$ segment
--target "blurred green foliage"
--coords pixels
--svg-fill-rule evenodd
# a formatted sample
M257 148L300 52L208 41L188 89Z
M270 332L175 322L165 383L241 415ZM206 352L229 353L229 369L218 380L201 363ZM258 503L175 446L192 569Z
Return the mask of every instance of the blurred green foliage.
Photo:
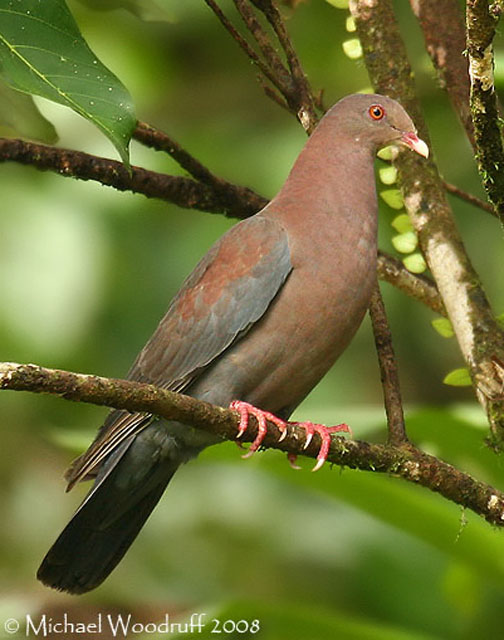
M103 409L30 394L3 392L0 396L3 445L0 452L0 492L3 510L0 544L0 619L42 613L88 621L99 612L131 612L136 620L183 619L198 611L223 620L261 620L260 633L224 633L228 637L275 639L346 639L495 638L501 635L504 600L504 534L426 490L377 474L327 468L311 475L309 461L295 474L277 451L260 454L245 463L233 443L214 447L177 474L162 502L121 565L101 588L81 598L50 592L33 578L39 561L86 490L86 486L65 497L61 475L73 455L83 448L106 413ZM3 163L0 223L0 341L3 359L122 377L157 323L182 280L205 250L233 221L62 177ZM149 3L111 2L70 2L70 7L89 46L132 92L139 118L166 131L217 174L272 196L282 183L305 138L296 121L263 96L252 67L201 0L153 0ZM432 329L433 314L388 285L383 286L399 361L411 439L427 450L498 486L504 487L503 463L484 446L484 419L469 390L442 385L444 374L463 364L454 339L444 339ZM370 329L367 319L350 348L297 412L297 418L350 423L357 439L383 440L385 431L379 377ZM326 105L369 85L363 62L351 60L342 51L347 13L319 0L310 0L287 12L287 25L314 88L323 88ZM408 2L396 3L433 141L433 150L445 179L481 196L473 154L434 76ZM503 242L494 219L454 199L455 213L470 252L497 312L504 310ZM61 146L109 156L115 150L92 126L65 108L36 99L43 114L56 128ZM132 163L156 170L181 173L171 160L133 143ZM381 201L380 246L391 253L395 212ZM221 4L235 18L230 1Z

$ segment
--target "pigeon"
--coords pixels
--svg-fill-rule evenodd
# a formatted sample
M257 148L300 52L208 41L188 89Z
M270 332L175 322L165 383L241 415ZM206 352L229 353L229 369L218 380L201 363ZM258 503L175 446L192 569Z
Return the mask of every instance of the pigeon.
M327 112L305 144L281 190L262 210L232 227L210 249L185 280L154 333L136 359L127 377L132 381L145 382L221 406L237 410L240 415L239 435L244 434L251 414L258 419L259 431L248 453L258 450L266 432L267 420L272 420L284 434L291 413L318 383L350 342L365 314L376 277L377 249L377 202L373 161L379 147L399 143L428 158L428 146L418 137L412 121L399 102L378 94L354 94L341 99ZM100 585L120 561L160 499L176 470L206 447L219 443L219 437L183 424L146 414L112 410L86 453L75 461L67 475L69 489L81 480L95 479L90 491L43 560L36 576L47 586L74 594L84 593ZM307 443L316 432L323 439L316 467L320 468L327 456L331 432L349 430L345 424L327 427L309 422L300 424L305 428Z

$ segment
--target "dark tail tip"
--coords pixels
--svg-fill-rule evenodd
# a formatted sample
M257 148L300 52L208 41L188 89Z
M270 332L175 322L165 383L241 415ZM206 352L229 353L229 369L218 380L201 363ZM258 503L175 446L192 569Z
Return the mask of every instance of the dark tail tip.
M143 525L159 500L169 480L157 486L136 502L130 503L128 508L115 519L111 519L110 514L104 507L104 503L109 501L110 495L103 499L103 494L107 489L107 483L103 484L95 494L78 510L46 555L37 573L37 578L46 586L73 594L82 594L99 586L113 570L122 558L138 534Z

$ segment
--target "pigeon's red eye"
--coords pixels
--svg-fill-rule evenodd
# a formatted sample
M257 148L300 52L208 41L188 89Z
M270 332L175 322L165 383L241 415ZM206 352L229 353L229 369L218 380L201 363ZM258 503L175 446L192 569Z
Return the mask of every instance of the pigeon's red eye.
M372 105L369 109L369 114L372 119L376 120L380 120L384 117L385 113L384 108L379 105Z

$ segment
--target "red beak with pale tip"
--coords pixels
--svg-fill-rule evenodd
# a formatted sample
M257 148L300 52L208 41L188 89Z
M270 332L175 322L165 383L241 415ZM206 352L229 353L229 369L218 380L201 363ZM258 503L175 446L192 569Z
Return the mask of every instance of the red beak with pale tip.
M402 135L400 139L404 144L417 153L425 158L429 158L429 149L426 143L416 135L416 133L411 132L407 132Z

